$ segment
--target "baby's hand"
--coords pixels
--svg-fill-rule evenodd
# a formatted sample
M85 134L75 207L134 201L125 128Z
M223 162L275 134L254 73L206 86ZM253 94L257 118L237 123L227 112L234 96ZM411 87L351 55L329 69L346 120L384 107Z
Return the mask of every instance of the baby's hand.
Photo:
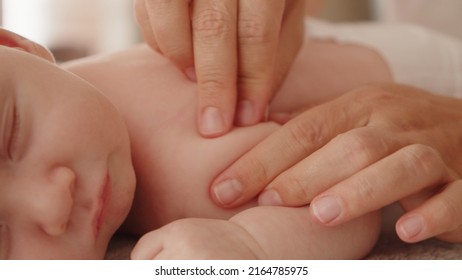
M175 221L157 230L145 234L137 243L131 254L131 259L258 259L265 258L263 251L253 237L238 225L225 220L208 219L188 218Z

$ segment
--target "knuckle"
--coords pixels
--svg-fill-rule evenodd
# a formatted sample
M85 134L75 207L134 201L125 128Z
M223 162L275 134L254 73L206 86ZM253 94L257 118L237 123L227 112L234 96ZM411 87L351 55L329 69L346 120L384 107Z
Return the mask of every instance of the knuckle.
M260 20L257 16L250 18L244 18L239 20L238 31L238 38L241 44L265 44L270 43L272 38L272 34L265 25L262 20Z
M445 220L447 225L452 225L456 222L460 212L460 206L455 203L454 202L451 198L443 196L439 201L439 208L442 214L440 218Z
M148 0L144 0L146 7L151 11L159 11L159 13L163 13L169 10L169 7L171 7L171 1L167 0L154 0L156 1Z
M247 167L246 169L248 174L249 175L244 177L247 181L249 180L253 181L248 185L251 186L258 187L259 183L260 185L262 184L267 185L270 181L273 178L270 178L270 174L268 168L262 161L258 159L252 158L247 161L245 165ZM249 173L250 171L251 169L251 173Z
M181 47L177 45L177 46L171 45L173 46L168 46L163 49L165 50L160 50L161 53L170 60L177 66L181 69L186 69L186 67L193 65L193 56L186 47Z
M438 152L434 149L428 146L421 144L414 144L404 148L404 163L413 170L414 174L428 178L434 181L440 179L444 172L445 168L442 160Z
M265 164L261 161L257 159L254 159L249 162L249 167L251 167L247 170L252 170L252 179L256 182L265 182L266 184L270 181L270 177L269 172Z
M351 97L357 102L365 106L370 106L378 102L382 102L396 97L394 94L381 88L377 86L371 85L364 85L350 91L346 95Z
M230 17L230 15L224 11L216 8L210 7L210 8L199 11L196 17L194 17L192 27L194 33L201 37L206 39L209 38L223 38L229 36L231 33L231 27L228 22Z
M243 96L257 95L269 95L272 91L273 86L270 79L266 76L262 74L266 65L261 64L262 65L248 65L247 64L248 68L239 72L237 85L240 91Z
M300 149L304 150L305 154L312 154L312 147L319 147L324 143L323 138L323 126L319 124L301 121L297 121L299 122L294 122L287 126L288 128L288 140L293 144L288 148Z
M210 96L216 96L220 92L231 87L232 83L228 82L226 76L217 69L213 70L214 67L210 67L204 71L204 68L198 70L198 77L199 81L198 86L199 91L204 94Z
M368 85L363 85L358 87L351 91L353 94L370 96L371 94L376 95L380 95L388 93L381 88L377 86L370 84L366 84Z
M355 168L361 167L375 159L374 153L380 149L380 141L378 142L372 136L370 133L364 130L355 130L355 131L347 133L342 134L334 138L333 141L338 142L339 145L343 147L343 151L345 159Z
M296 201L306 202L310 202L314 197L315 195L310 189L307 185L305 181L296 177L292 177L288 182L288 186L291 190L291 194Z
M375 187L377 184L373 181L371 177L367 176L361 176L355 181L355 185L357 188L357 192L358 200L356 201L363 201L370 202L377 201L378 199L378 192Z
M455 203L451 198L443 196L438 199L432 207L432 212L428 213L426 218L428 222L429 231L434 234L438 234L451 233L447 235L453 235L453 232L457 232L462 229L459 216L461 211L460 206Z
M180 42L176 41L171 42L163 40L162 49L163 54L170 60L174 60L180 57L183 57L187 51L183 44L179 44L179 43ZM163 36L168 34L159 34L158 37L161 38L169 38L167 37L163 37Z
M305 204L310 202L314 198L315 194L312 189L308 187L306 180L302 179L302 176L291 176L286 178L276 179L272 184L274 189L277 189L279 193L283 199L286 203L298 205L301 203Z
M364 86L360 86L348 92L347 91L347 95L351 95L359 99L370 96L372 94L377 92L377 88L373 86L369 85L362 85Z

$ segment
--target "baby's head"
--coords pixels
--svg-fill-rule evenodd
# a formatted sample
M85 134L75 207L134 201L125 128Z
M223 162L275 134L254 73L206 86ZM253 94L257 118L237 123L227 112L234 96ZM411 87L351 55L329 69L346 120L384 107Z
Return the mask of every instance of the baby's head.
M98 90L79 78L57 67L48 51L42 47L0 28L0 98L0 258L23 259L94 259L103 257L110 238L126 217L132 202L135 184L135 177L131 160L128 133L123 121L115 108Z

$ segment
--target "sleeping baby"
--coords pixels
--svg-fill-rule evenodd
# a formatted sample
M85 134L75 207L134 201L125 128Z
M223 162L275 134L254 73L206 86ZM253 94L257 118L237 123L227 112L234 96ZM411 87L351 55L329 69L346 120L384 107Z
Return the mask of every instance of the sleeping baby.
M0 191L0 257L10 259L98 259L104 256L109 241L116 231L141 236L132 253L133 259L351 259L364 257L375 244L380 230L380 213L371 213L339 227L327 228L312 222L307 206L298 208L259 206L253 201L237 209L221 209L212 202L208 193L209 185L220 172L252 147L277 129L283 120L277 116L288 116L304 108L316 106L364 83L391 81L393 73L384 57L374 49L356 44L343 44L330 40L307 40L282 87L271 103L269 121L250 127L239 127L222 137L211 139L202 138L197 132L195 125L196 84L190 81L167 60L143 44L118 53L89 57L60 66L55 65L51 56L44 48L5 30L0 31L0 117L1 186Z

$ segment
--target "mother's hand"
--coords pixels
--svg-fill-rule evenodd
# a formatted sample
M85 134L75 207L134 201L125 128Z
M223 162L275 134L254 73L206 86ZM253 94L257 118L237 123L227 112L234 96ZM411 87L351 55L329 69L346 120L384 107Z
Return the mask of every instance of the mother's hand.
M448 241L462 242L462 100L433 95L418 89L397 85L363 86L332 101L306 111L292 120L241 158L219 176L214 182L211 194L216 203L225 207L234 207L247 201L266 188L259 198L259 204L298 206L311 203L310 211L316 220L324 225L337 225L397 201L406 212L397 222L396 229L401 239L408 242L415 242L434 236Z
M284 0L277 1L255 0L135 0L136 17L144 38L151 47L166 56L181 70L198 83L198 125L201 135L209 137L219 136L230 130L234 122L238 125L252 125L264 119L267 107L273 95L282 83L303 41L304 28L305 0Z

